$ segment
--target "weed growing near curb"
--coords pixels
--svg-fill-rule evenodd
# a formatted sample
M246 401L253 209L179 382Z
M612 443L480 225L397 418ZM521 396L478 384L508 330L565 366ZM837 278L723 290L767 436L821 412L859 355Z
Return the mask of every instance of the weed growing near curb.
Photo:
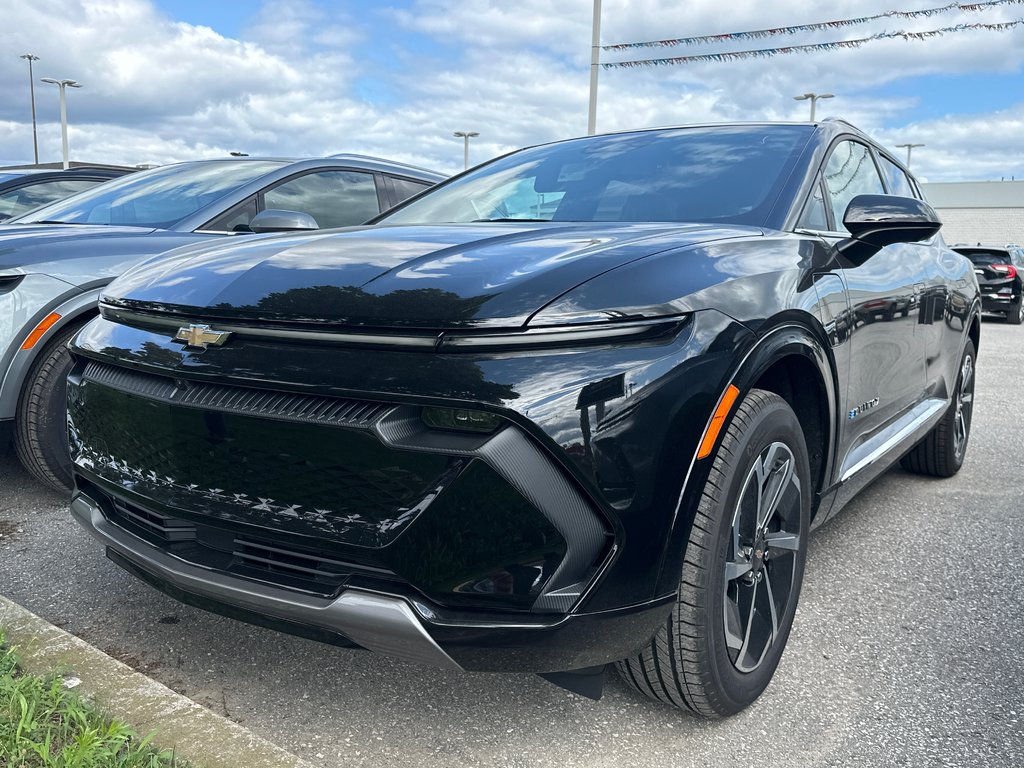
M4 645L4 635L0 630L0 764L9 768L188 768L170 752L160 752L149 743L149 737L141 739L124 723L105 718L74 692L66 689L62 678L56 673L45 678L20 672L15 654Z

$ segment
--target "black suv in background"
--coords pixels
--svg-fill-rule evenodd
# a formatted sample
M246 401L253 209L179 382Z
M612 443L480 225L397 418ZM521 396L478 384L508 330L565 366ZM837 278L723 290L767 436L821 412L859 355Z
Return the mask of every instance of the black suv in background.
M42 206L71 196L97 185L124 175L135 170L130 168L101 168L83 167L66 170L54 170L20 169L0 170L0 222L17 217Z
M1018 325L1024 322L1024 248L1012 245L1001 247L980 245L973 247L956 245L952 249L965 256L973 263L982 294L983 312L1003 313L1008 323Z

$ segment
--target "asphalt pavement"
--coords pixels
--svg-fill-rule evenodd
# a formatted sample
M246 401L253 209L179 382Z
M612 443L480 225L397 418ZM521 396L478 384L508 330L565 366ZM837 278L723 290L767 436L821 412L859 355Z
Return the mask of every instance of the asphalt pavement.
M1024 417L1024 328L986 321L979 355L976 414L967 460L959 475L946 481L921 478L894 469L870 486L835 519L812 535L806 578L795 628L775 679L763 697L747 711L725 721L707 722L639 698L613 677L601 702L579 698L531 676L452 674L282 635L180 605L119 570L70 518L65 500L36 486L10 456L0 459L0 593L146 674L319 766L659 766L994 766L1024 766Z

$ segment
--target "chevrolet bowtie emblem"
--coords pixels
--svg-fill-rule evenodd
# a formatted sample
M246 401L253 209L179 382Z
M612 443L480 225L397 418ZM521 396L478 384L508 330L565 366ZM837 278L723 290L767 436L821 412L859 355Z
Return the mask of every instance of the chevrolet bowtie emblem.
M174 340L185 342L185 348L204 349L211 345L216 346L223 345L232 334L228 332L217 331L212 329L208 325L196 324L191 324L179 329Z

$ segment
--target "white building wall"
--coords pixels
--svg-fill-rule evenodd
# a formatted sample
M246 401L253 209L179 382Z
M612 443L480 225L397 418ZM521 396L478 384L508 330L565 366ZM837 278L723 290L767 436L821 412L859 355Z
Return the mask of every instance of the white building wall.
M941 231L946 244L964 243L974 245L978 243L989 245L1024 244L1024 208L935 208L943 224Z

